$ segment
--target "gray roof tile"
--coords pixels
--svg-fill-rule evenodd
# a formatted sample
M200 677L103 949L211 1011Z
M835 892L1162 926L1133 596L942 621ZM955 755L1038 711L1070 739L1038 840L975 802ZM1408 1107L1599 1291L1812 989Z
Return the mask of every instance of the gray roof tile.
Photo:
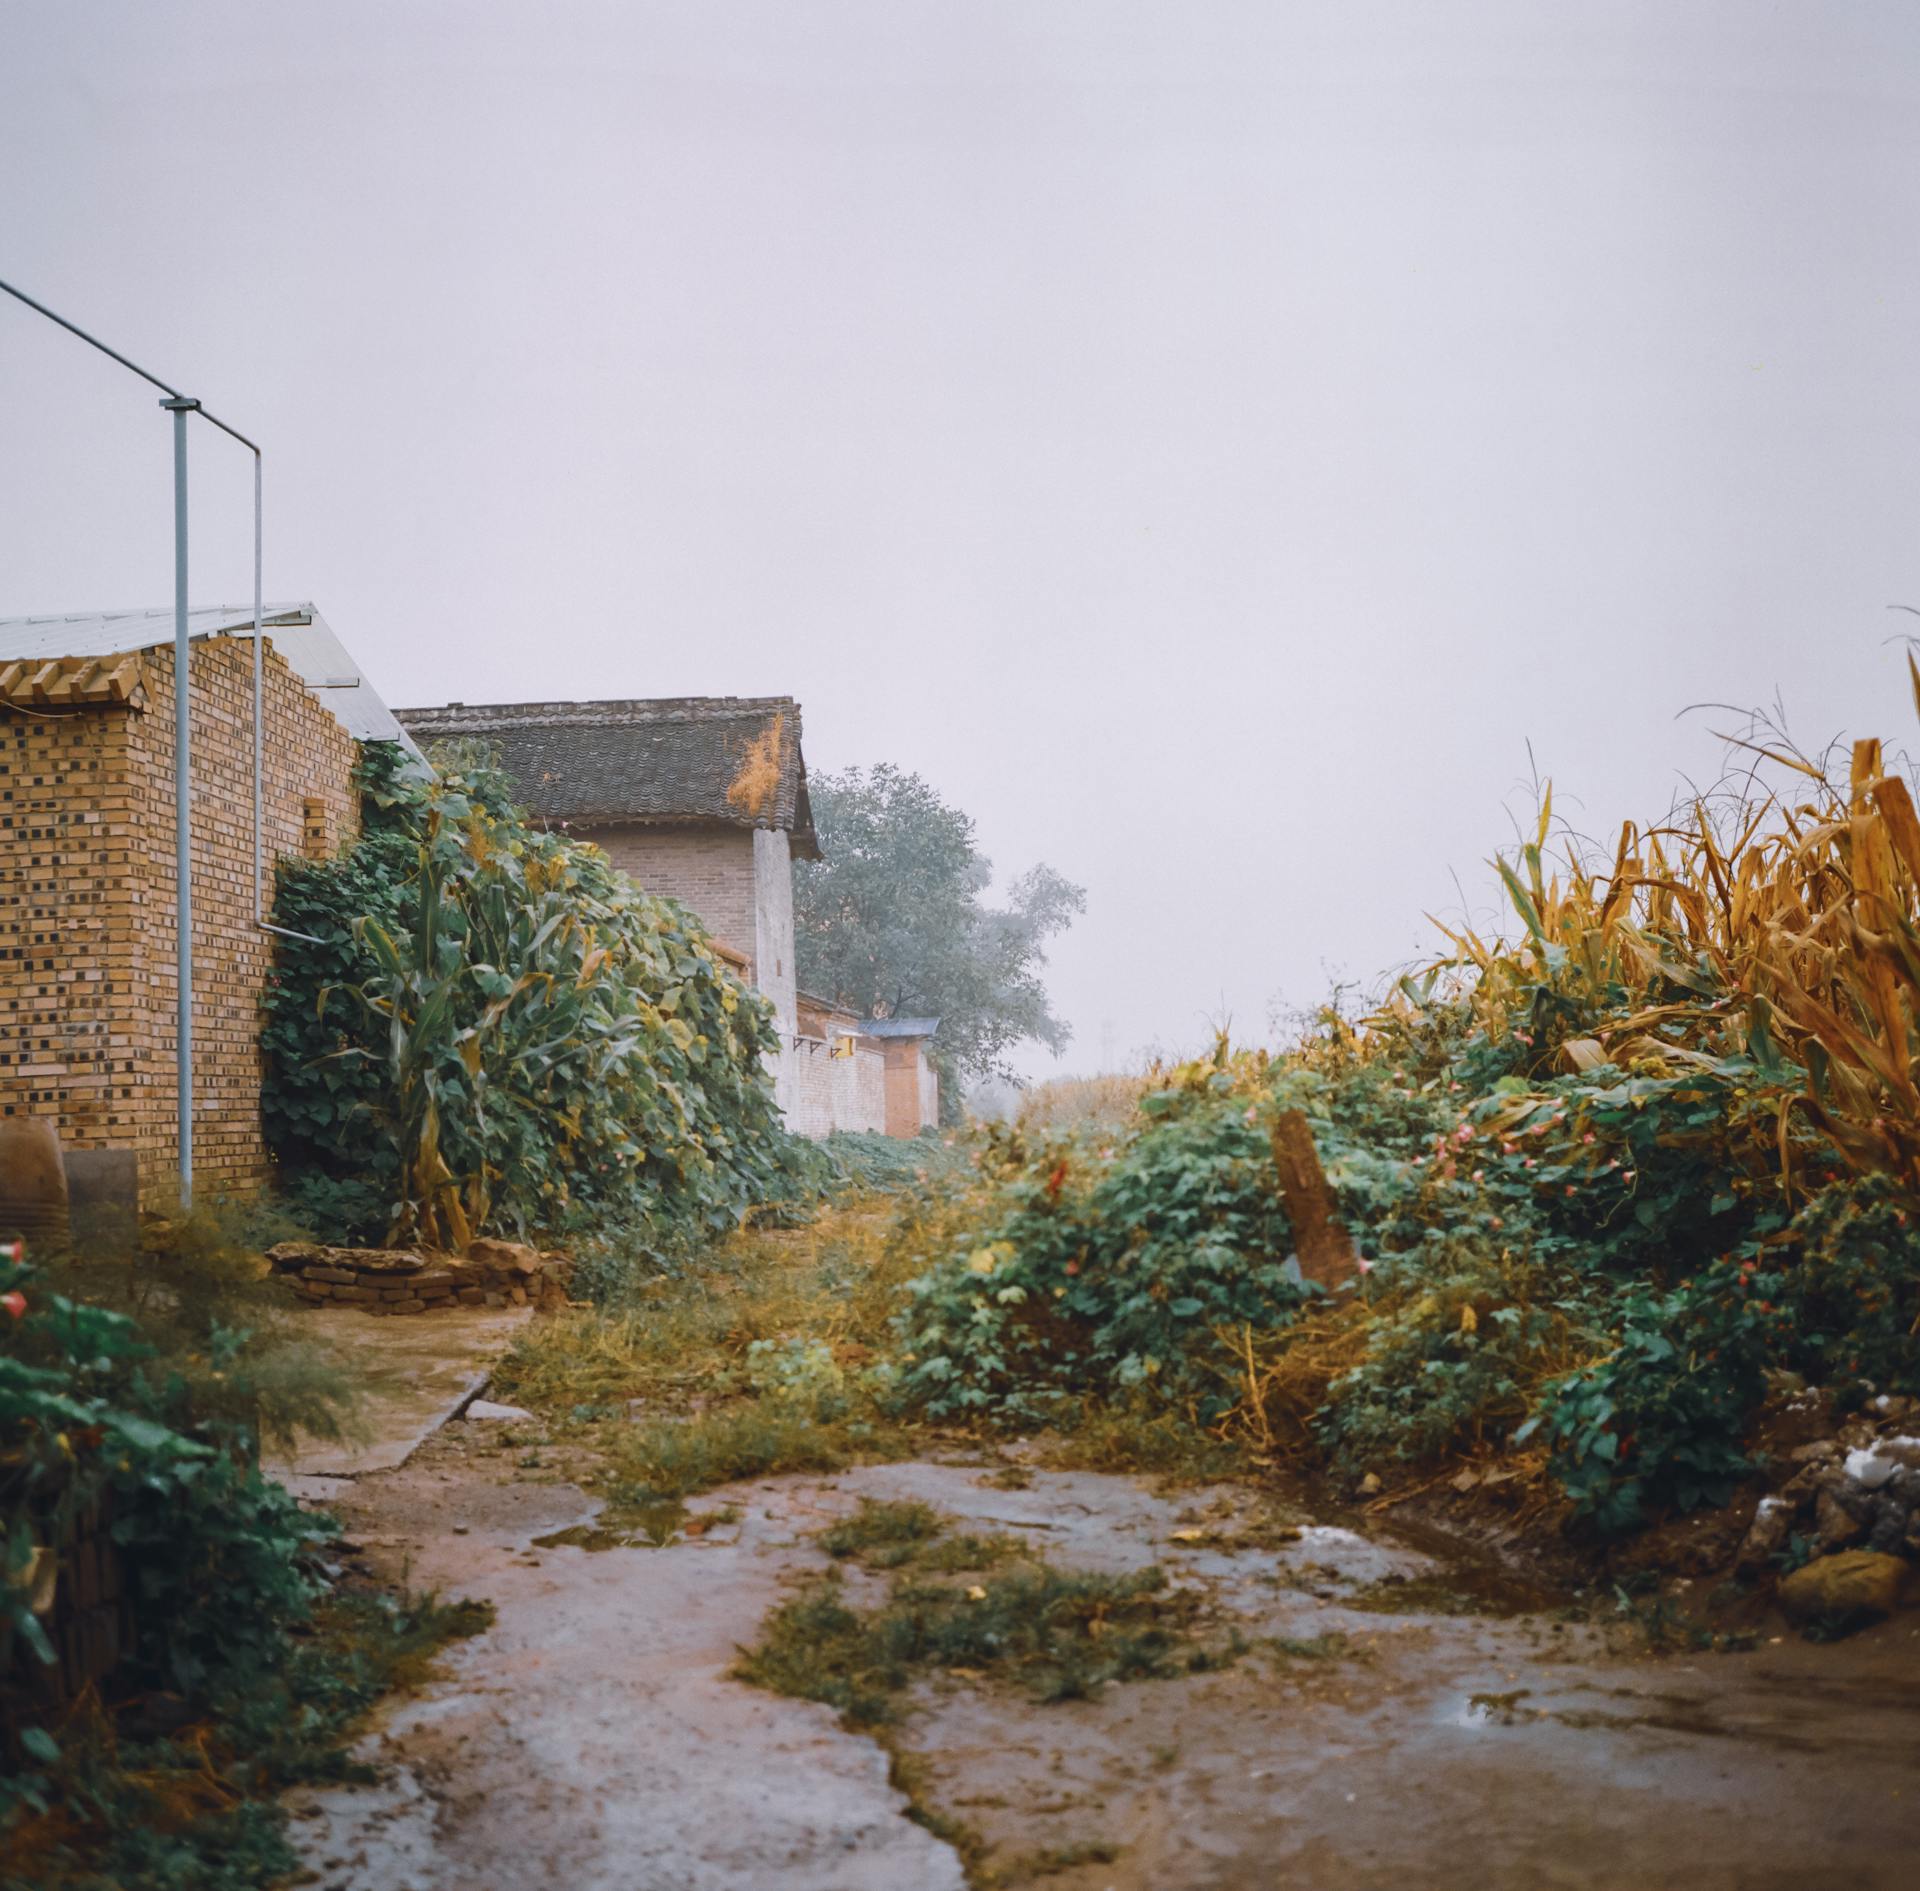
M744 698L723 697L445 706L397 710L398 721L423 745L448 738L471 738L491 743L530 812L549 821L663 823L709 822L787 830L799 858L820 857L808 800L799 705L790 697Z

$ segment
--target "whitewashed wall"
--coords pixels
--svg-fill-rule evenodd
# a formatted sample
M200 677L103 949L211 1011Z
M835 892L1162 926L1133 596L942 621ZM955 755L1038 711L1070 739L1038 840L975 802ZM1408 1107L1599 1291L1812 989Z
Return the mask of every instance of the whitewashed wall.
M885 1122L885 1057L876 1047L860 1044L852 1057L831 1057L827 1039L801 1038L796 1045L790 1040L784 1055L787 1124L795 1133L819 1140L836 1130L883 1131Z

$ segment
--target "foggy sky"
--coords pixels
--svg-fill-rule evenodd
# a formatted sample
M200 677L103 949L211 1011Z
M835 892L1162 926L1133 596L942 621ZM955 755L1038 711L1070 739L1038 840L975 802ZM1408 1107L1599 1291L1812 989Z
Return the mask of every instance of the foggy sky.
M1712 774L1719 715L1675 716L1698 701L1784 702L1800 738L1915 733L1890 604L1920 602L1914 504L1920 463L1920 11L1909 4L1111 4L344 4L281 6L17 0L0 12L0 271L259 437L266 449L267 595L315 600L390 702L782 692L802 699L810 767L895 760L968 809L1004 875L1044 858L1089 889L1088 914L1055 950L1052 988L1079 1036L1065 1069L1193 1042L1223 1013L1244 1030L1437 943L1422 914L1493 910L1485 858L1529 807L1534 764L1590 830L1664 807L1679 769ZM0 307L0 614L170 602L169 430L148 389L12 303ZM249 467L241 451L194 431L194 600L250 595Z

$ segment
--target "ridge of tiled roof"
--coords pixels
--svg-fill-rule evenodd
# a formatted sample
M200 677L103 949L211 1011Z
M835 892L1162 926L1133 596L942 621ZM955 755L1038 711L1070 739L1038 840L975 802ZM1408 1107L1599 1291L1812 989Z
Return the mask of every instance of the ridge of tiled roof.
M799 706L791 697L689 698L448 705L397 710L398 720L418 742L471 737L491 744L530 813L549 821L663 823L696 821L784 829L800 858L819 857L807 793Z

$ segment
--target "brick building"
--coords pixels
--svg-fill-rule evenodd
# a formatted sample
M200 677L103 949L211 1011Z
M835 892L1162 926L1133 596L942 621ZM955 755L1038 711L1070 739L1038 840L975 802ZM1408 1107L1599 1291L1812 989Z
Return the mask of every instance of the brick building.
M931 1113L895 1130L919 1109L933 1073L925 1065L926 1038L901 1035L892 1051L867 1035L868 1025L798 993L795 968L792 861L821 857L808 798L800 706L789 697L652 699L402 708L397 717L421 743L468 738L491 745L530 814L601 846L613 863L649 891L677 899L695 913L715 938L745 962L744 976L772 1002L783 1047L773 1066L777 1099L796 1131L818 1137L837 1127L911 1134L937 1118L937 1091ZM906 1078L889 1075L889 1055L901 1070L912 1064L910 1105ZM838 1038L854 1038L854 1049L833 1056ZM833 1017L856 1028L827 1032Z
M177 1173L173 615L171 611L0 620L0 1114L52 1117L67 1148L134 1150L143 1196L164 1195ZM214 1193L247 1192L265 1181L270 1165L260 1126L259 1007L270 960L270 937L255 923L251 610L194 611L190 671L196 1177ZM328 855L355 833L358 803L350 780L359 738L407 739L311 605L270 611L263 662L262 862L268 901L274 859L283 854Z
M847 1007L802 991L797 998L798 1029L792 1044L788 1122L799 1133L819 1138L838 1128L909 1137L939 1122L938 1080L927 1055L938 1019L870 1019Z

